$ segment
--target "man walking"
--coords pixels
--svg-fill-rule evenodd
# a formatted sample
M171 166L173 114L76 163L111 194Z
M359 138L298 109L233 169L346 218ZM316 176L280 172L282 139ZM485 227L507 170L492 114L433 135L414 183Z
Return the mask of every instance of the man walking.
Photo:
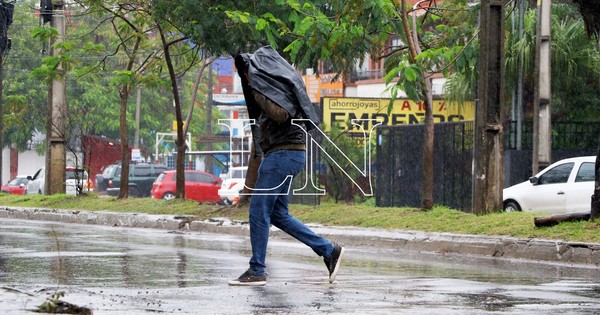
M236 279L229 281L229 285L246 286L266 286L266 254L270 228L272 224L308 246L318 255L322 256L329 272L329 283L334 282L345 248L318 235L288 212L289 194L293 177L304 169L306 158L306 130L310 130L313 126L293 119L309 119L318 125L318 118L306 92L302 79L293 67L270 46L259 48L254 54L242 54L235 57L235 64L241 80L250 118L255 120L260 129L253 128L254 152L262 152L263 157L258 170L258 175L250 201L249 210L250 235L252 250L249 269Z

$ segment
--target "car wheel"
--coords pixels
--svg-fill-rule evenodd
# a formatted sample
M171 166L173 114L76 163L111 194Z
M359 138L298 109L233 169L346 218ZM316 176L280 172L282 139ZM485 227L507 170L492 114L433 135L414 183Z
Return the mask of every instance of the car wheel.
M504 207L504 211L508 212L521 211L521 209L518 203L512 200L505 202Z
M169 200L171 200L175 198L175 194L171 192L166 192L168 193L163 194L162 199Z

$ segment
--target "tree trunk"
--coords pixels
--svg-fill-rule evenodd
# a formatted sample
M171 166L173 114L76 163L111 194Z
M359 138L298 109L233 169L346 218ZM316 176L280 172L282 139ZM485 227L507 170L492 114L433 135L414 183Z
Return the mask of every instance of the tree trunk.
M163 50L165 55L165 59L170 78L175 106L175 112L177 128L177 140L175 141L177 149L176 172L176 198L181 199L185 199L185 169L184 165L185 161L185 153L187 149L187 146L185 142L184 125L182 115L181 103L179 95L179 90L175 71L169 49L170 44L166 40L164 32L160 24L158 22L156 25L160 35L163 46ZM188 117L188 122L189 120L191 117Z
M120 96L121 100L120 107L120 130L121 152L121 181L119 194L117 198L122 199L128 198L129 172L130 153L129 148L127 124L127 106L130 89L130 84L124 83L120 91ZM135 60L135 54L138 52L141 41L141 37L138 37L132 50L132 56L129 60L126 68L128 72L132 70Z
M119 194L117 198L120 199L124 199L128 198L129 168L129 161L130 159L127 126L127 120L126 118L129 88L128 84L124 84L120 91L120 131L121 153L121 172L120 176L121 180Z
M0 183L4 183L2 169L3 171L3 156L4 140L3 136L4 134L3 127L4 129L3 122L3 53L0 53ZM9 176L9 181L10 179L10 174Z
M536 227L547 227L556 225L563 222L585 221L590 219L590 213L585 212L581 213L574 213L562 214L540 217L534 217L534 223Z
M434 174L434 165L433 161L434 147L434 132L433 105L431 83L427 73L422 73L420 77L423 89L423 93L425 98L425 130L423 148L423 176L422 199L421 209L425 210L429 210L433 208ZM415 64L417 55L421 53L421 49L418 40L416 25L415 15L412 16L412 30L408 23L408 15L406 7L406 0L402 0L402 21L404 32L408 42L410 62Z
M594 192L592 197L591 208L591 218L594 219L600 218L600 136L598 142L598 146L596 159L595 164L595 179Z
M422 201L421 208L424 210L431 210L433 206L434 178L434 138L435 132L433 114L433 104L430 78L423 78L424 82L426 98L425 103L425 129L423 149L423 182Z

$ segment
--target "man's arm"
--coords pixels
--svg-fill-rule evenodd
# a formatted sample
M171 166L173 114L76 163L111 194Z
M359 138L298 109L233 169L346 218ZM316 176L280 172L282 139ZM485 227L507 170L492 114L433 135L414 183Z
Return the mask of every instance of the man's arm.
M272 101L256 90L252 90L252 93L256 102L263 112L271 119L277 123L282 123L288 120L289 116L288 112L283 108Z

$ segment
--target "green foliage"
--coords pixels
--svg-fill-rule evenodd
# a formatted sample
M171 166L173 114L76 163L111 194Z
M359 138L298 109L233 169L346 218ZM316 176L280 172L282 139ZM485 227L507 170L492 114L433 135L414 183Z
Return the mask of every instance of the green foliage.
M600 57L597 41L586 37L583 21L575 6L563 3L554 3L552 7L551 72L552 107L553 120L596 121L600 114L600 107L596 105L600 99L597 92L600 87ZM523 36L520 40L516 27L511 27L512 19L507 17L506 22L507 37L505 51L505 86L509 94L517 85L518 63L523 59L525 113L532 113L535 79L534 75L536 38L537 8L530 8L525 12ZM445 86L448 100L461 102L475 98L477 78L476 68L479 46L477 39L473 38L464 48L462 53L455 61L455 66ZM508 8L507 14L518 13L516 9ZM511 105L508 97L506 107ZM473 19L462 15L465 20Z
M115 70L117 71L113 71L113 75L112 77L111 84L116 87L120 87L120 86L133 84L135 81L135 77L136 73L134 71L128 70Z
M140 135L145 146L153 146L156 132L170 131L174 115L169 81L164 72L164 63L160 62L161 54L152 41L145 42L139 47L149 53L141 59L149 61L141 73L122 71L129 52L119 45L119 39L105 10L100 10L99 6L108 4L104 1L87 1L88 6L71 6L72 14L67 24L67 42L55 45L63 51L59 56L47 56L48 42L59 33L52 27L39 27L34 15L35 8L39 6L39 1L31 0L16 2L13 26L9 31L13 41L13 49L6 54L4 66L5 73L4 88L5 105L3 118L4 124L5 145L16 144L20 150L25 149L33 133L45 133L48 104L47 96L49 81L58 75L57 67L60 63L66 70L68 111L67 122L68 137L76 138L87 133L107 136L114 139L119 137L119 84L128 83L133 87L132 93L138 84L142 84ZM190 46L183 42L173 46L174 60L181 71L193 68L194 57L189 54ZM135 98L130 97L127 112L128 131L132 140L134 130ZM191 122L194 130L204 131L204 117L200 114ZM121 37L133 39L138 35L129 31ZM128 31L122 24L116 23L116 29ZM138 15L132 20L145 22ZM37 144L42 153L45 145ZM182 94L192 93L186 90Z
M59 34L57 29L56 29L52 27L36 27L31 33L33 38L38 40L42 42L45 42L53 40L57 38Z
M30 76L31 71L41 65L43 55L40 51L46 48L31 36L31 32L38 29L38 23L33 18L33 9L36 5L34 0L16 2L12 25L7 31L12 40L12 48L4 55L3 70L3 88L4 107L2 119L5 123L3 133L5 147L13 144L20 150L24 150L35 131L45 129L47 113L47 89L39 79ZM46 29L46 33L49 37L54 31Z
M393 28L391 20L397 17L395 2L386 0L322 1L303 2L295 0L268 2L221 2L217 4L201 1L170 0L155 2L156 15L170 17L180 28L190 38L210 55L220 55L224 53L232 55L242 52L250 52L263 45L269 44L301 68L311 67L317 69L318 61L329 60L336 71L350 73L356 60L363 60L365 53L376 52L383 46L388 37L387 32Z
M399 91L404 91L409 98L416 101L419 101L425 98L422 82L420 79L425 75L426 68L417 63L410 63L408 54L401 56L401 61L397 63L394 67L390 67L387 69L387 73L385 77L386 85L388 85L394 99ZM388 106L388 112L391 112L392 106Z
M372 143L368 143L369 138L353 137L347 132L356 127L349 123L345 126L338 125L333 126L327 136L328 140L321 141L321 145L327 158L322 160L325 166L325 185L327 193L337 202L341 201L350 202L359 201L366 197L361 191L369 192L368 179L361 173L368 173L366 169L372 166L370 162L374 161L374 152L369 149L375 145Z
M434 6L427 9L427 13L419 16L416 20L416 26L409 22L409 27L416 27L417 38L420 49L414 59L410 57L408 51L402 50L396 52L386 60L386 83L393 97L400 91L405 92L408 97L415 101L422 101L425 97L425 92L422 80L434 73L442 73L446 78L457 69L470 69L471 73L475 73L477 59L471 59L475 56L472 41L476 30L474 17L477 13L462 1L447 0L440 6ZM407 37L403 34L398 34L402 39ZM411 20L410 12L407 19Z
M37 311L43 313L56 313L57 308L60 303L60 299L65 295L64 291L58 291L51 295L51 297L47 298L46 301L37 307Z

